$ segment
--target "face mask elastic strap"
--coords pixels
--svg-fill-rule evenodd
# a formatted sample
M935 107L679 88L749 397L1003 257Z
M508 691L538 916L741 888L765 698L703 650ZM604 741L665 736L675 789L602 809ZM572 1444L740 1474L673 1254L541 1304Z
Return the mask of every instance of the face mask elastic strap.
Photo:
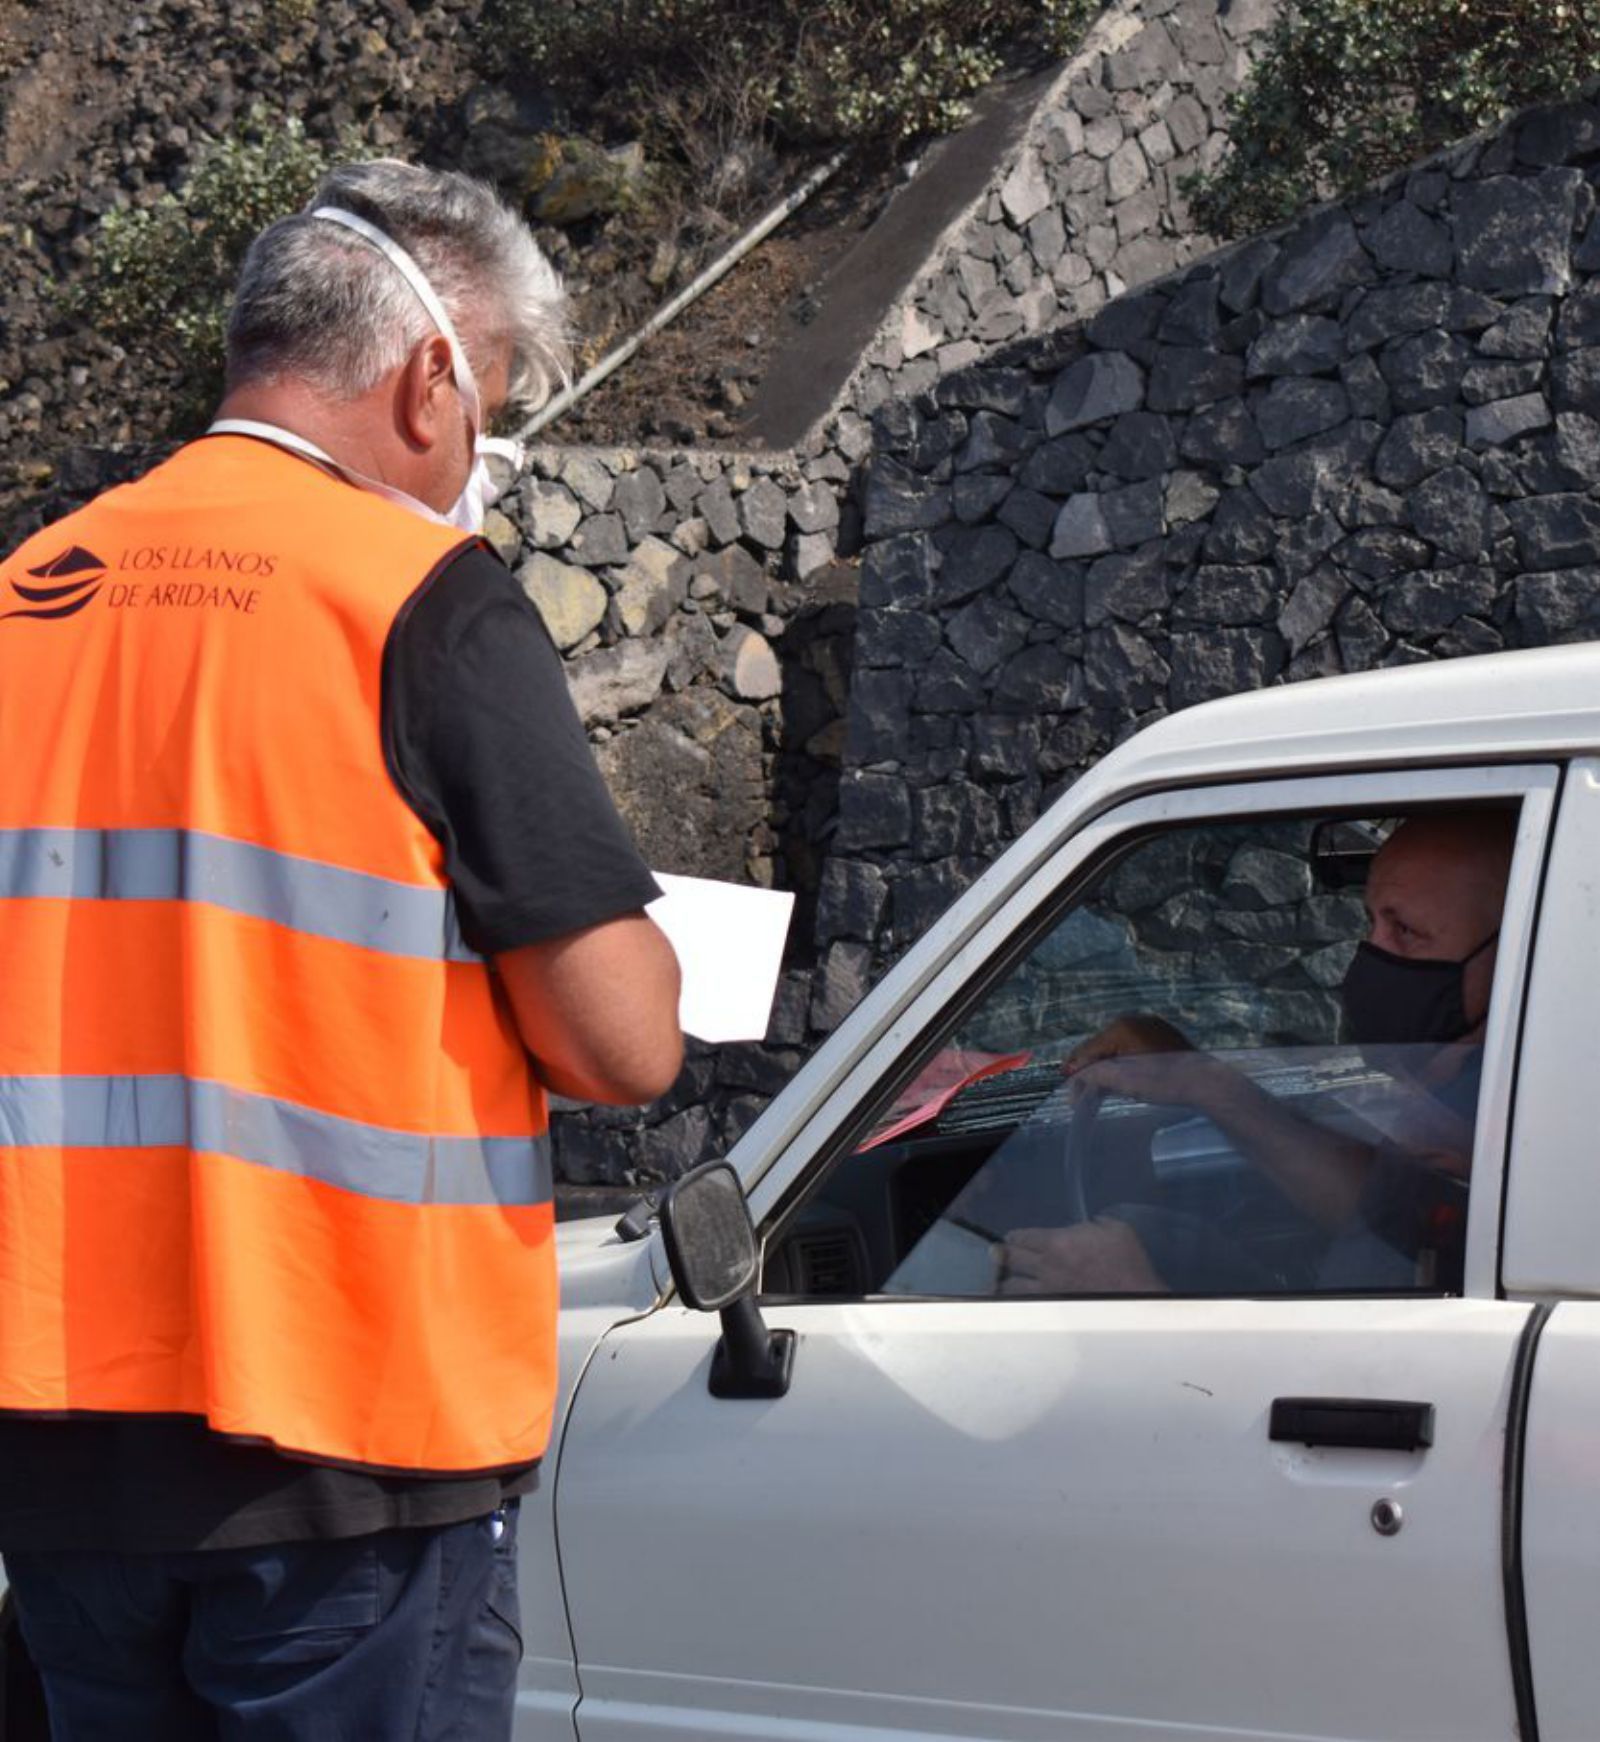
M315 462L354 487L360 488L441 525L456 525L460 522L435 510L407 493L342 464L316 444L281 426L256 420L236 419L217 419L207 428L206 435L241 435L264 441Z
M251 419L216 419L207 428L206 435L242 435L265 441L306 458L341 476L347 476L346 470L323 449L309 439L278 425Z
M1477 958L1496 943L1500 934L1500 929L1498 926L1460 962L1463 967Z
M311 218L339 225L353 232L381 253L407 281L449 346L458 386L470 403L471 420L475 436L481 427L481 401L474 374L447 310L418 264L404 248L379 228L356 214L339 207L318 207L309 214Z
M1497 929L1461 958L1445 957L1410 957L1399 954L1365 940L1358 946L1362 951L1401 968L1424 971L1448 968L1464 968L1496 943L1501 932Z

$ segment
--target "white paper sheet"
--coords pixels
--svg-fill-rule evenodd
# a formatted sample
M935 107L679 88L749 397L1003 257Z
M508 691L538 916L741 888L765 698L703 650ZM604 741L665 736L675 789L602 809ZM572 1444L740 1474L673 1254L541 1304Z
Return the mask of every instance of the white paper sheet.
M656 877L665 894L645 909L672 943L683 975L678 1019L685 1032L712 1043L765 1038L794 901L793 893L657 872Z

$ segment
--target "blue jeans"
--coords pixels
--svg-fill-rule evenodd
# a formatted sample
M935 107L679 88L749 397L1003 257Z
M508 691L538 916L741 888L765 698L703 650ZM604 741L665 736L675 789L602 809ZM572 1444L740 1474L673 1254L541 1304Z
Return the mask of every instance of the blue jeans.
M397 1530L347 1540L180 1553L21 1552L5 1556L21 1629L43 1679L54 1742L505 1742L510 1736L521 1642L516 1586L516 1507L488 1517L434 1530Z

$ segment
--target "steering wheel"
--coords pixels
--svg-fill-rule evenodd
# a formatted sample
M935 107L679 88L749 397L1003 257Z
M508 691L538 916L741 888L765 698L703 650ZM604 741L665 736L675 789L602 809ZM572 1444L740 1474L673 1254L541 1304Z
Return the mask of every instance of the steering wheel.
M1063 1168L1069 1214L1073 1223L1091 1220L1087 1196L1087 1175L1092 1146L1092 1134L1103 1097L1102 1091L1088 1088L1074 1104L1066 1129L1063 1153Z

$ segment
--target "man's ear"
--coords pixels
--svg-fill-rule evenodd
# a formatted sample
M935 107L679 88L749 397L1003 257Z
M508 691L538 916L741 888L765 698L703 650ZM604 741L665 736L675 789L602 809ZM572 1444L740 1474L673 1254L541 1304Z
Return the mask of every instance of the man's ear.
M443 336L435 333L415 345L400 373L396 405L401 434L411 448L425 452L432 450L448 427L445 418L460 415L450 344Z

